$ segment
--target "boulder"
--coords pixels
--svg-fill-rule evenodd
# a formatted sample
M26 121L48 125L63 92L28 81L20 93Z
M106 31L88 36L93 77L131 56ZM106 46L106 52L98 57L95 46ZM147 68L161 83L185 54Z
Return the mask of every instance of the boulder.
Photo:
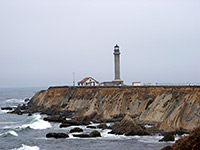
M28 116L32 116L32 113L28 113Z
M142 136L146 135L150 135L149 132L146 131L142 129L138 126L133 127L130 131L129 131L124 134L127 136L131 136L138 135Z
M27 98L23 101L26 102L31 101L29 100L31 99Z
M166 142L169 141L174 141L175 139L174 135L173 134L169 132L168 134L167 132L161 140L159 140L159 142L166 141Z
M104 129L109 129L109 127L104 123L105 124L101 124L97 126L97 128Z
M10 107L2 107L1 110L12 110L14 108Z
M70 133L79 132L83 132L83 129L76 127L78 128L74 128L69 131Z
M71 125L67 123L61 123L60 126L60 128L70 127Z
M101 137L100 131L99 133L97 130L95 130L91 132L90 135L92 137Z
M65 120L62 116L58 115L52 115L54 116L49 116L44 118L43 120L51 122L63 122Z
M28 109L28 106L25 104L21 105L20 108L22 110L24 110Z
M86 138L90 138L91 136L88 134L73 134L74 137Z
M146 131L152 134L156 134L161 133L161 135L164 131L159 129L158 127L154 126L153 126L149 128L146 128Z
M82 125L89 125L90 123L90 118L89 117L85 117L81 120L79 120L79 123Z
M72 126L82 125L76 120L64 120L62 123L70 124Z
M57 138L55 139L60 138L65 138L69 137L67 134L63 133L49 133L45 135L47 136L45 137L50 138Z
M89 134L73 134L74 137L87 138L101 137L101 134L96 130L93 131Z
M178 140L171 146L166 147L161 150L199 150L200 148L200 127L195 128L193 131L190 132L188 136L184 136Z
M114 134L118 134L120 135L125 134L126 136L141 135L150 135L147 131L143 129L138 125L136 125L132 118L128 115L126 115L121 121L116 123L111 127L112 129L113 130L109 133Z
M20 108L21 107L17 107L14 111L10 112L15 114L22 115L23 114Z
M95 126L87 126L87 128L94 129L98 128Z
M18 115L22 115L24 113L20 111L17 112Z
M93 111L92 113L88 114L85 116L81 116L81 115L77 118L78 122L82 125L89 125L91 120L97 115L97 111Z
M179 130L175 130L174 136L176 134L178 134L180 136L184 134L188 134L190 133L186 130L181 128Z

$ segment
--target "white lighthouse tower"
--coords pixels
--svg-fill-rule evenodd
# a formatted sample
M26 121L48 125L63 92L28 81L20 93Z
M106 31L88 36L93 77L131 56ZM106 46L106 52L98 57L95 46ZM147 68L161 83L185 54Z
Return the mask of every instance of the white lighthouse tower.
M116 44L114 47L114 54L113 52L114 56L114 67L115 77L113 81L111 81L115 84L113 85L123 85L123 82L120 78L120 53L119 46Z

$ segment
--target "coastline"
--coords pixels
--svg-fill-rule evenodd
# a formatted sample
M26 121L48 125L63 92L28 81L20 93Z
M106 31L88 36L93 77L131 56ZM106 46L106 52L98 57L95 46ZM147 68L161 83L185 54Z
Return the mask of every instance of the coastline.
M164 108L168 106L173 107L175 102L179 106L181 100L191 104L189 106L191 114L195 112L193 106L198 106L199 99L198 98L199 92L198 88L188 87L184 88L162 88L158 87L154 88L138 87L84 87L52 87L48 89L37 92L30 100L27 105L19 105L13 112L23 116L15 116L33 120L37 119L37 123L43 122L45 128L51 125L52 127L47 129L43 129L40 136L44 138L43 142L47 140L49 135L55 135L56 138L59 134L62 138L62 133L66 134L66 140L85 138L90 141L95 139L90 135L96 129L102 137L95 137L98 141L99 139L103 140L109 137L115 139L137 139L139 142L156 143L155 147L160 146L160 148L173 144L173 140L176 140L190 131L182 128L173 128L173 130L164 130L159 128L161 124L159 122L149 121L144 121L140 120L142 113L146 112L153 113L150 111L153 104L159 99L162 105L163 103L164 96L170 98L169 95L171 95L170 101L167 100ZM38 123L37 129L35 128L36 122L35 123L31 121L30 126L30 130L31 134L35 134L31 130L40 130L42 126ZM172 141L164 142L159 142L164 136L172 134ZM77 127L83 129L83 133L70 133L71 130ZM130 114L134 112L132 111L130 106L134 107L135 113L136 111L143 110L141 114L137 115ZM119 113L121 115L111 116L112 112ZM75 125L69 125L70 121L77 124ZM21 132L15 132L17 133L14 137L18 134L21 138ZM30 143L24 142L23 144L32 146ZM185 111L188 111L187 107L183 107ZM44 147L39 144L38 145L36 145L40 148ZM103 118L110 116L113 118ZM40 116L38 113L45 114ZM46 114L48 115L49 120L47 119ZM98 115L102 113L102 117ZM81 137L73 137L77 135ZM49 139L53 141L57 139ZM117 105L118 109L115 109ZM152 98L153 102L150 101ZM192 107L192 102L194 103ZM24 99L24 101L28 99ZM183 109L182 112L184 114ZM187 98L189 99L182 99Z
M39 91L34 95L28 104L28 109L23 112L30 113L39 112L50 115L58 115L69 116L75 118L82 118L86 117L90 118L94 122L101 122L118 121L123 119L127 114L131 116L136 123L141 124L150 124L156 126L160 130L167 132L179 130L189 131L196 127L200 125L200 120L198 115L200 106L199 104L200 100L200 86L123 86L105 87L101 86L95 87L81 87L61 86L56 87L50 87L46 90Z

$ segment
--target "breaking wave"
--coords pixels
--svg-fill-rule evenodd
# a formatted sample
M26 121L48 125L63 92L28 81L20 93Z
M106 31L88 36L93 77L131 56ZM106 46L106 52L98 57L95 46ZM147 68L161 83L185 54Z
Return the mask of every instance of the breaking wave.
M41 115L37 114L34 115L30 117L24 122L27 122L18 128L22 128L21 129L29 128L37 130L41 130L45 129L50 128L52 127L50 123L46 121L44 121L41 117Z
M45 129L50 128L52 127L50 123L46 121L43 120L41 116L42 115L37 114L33 114L35 115L29 117L24 121L19 124L21 125L13 125L5 126L4 129L13 129L17 131L19 131L27 129L41 130Z
M0 134L0 136L8 136L6 135L18 136L18 134L14 131L8 131L2 134Z
M4 101L4 105L7 106L15 107L19 105L19 104L23 104L27 103L23 100L25 99L20 99L10 98L12 99L8 99Z
M10 98L12 99L8 99L7 98L6 103L23 103L25 101L22 99Z
M29 146L22 144L23 145L19 148L15 148L11 150L40 150L40 148L36 146Z

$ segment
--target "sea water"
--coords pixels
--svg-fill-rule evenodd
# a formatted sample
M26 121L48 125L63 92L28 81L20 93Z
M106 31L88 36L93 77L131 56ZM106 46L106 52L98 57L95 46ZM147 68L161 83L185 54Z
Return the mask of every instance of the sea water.
M171 142L157 142L163 137L159 135L149 136L130 136L107 134L112 130L106 130L96 129L101 133L102 137L94 138L86 138L82 139L77 137L73 137L71 133L69 133L70 129L75 127L79 127L83 129L85 133L89 133L95 129L90 129L85 126L76 126L65 128L59 128L60 123L53 123L42 120L45 116L38 113L28 117L27 113L23 115L9 114L7 110L0 110L0 150L65 150L63 149L72 150L158 150L166 146L174 144ZM4 89L0 88L0 107L16 106L19 104L27 103L23 100L32 97L34 93L44 88L6 88ZM46 138L46 134L50 132L58 132L67 133L70 138L62 139ZM96 126L97 124L91 124ZM78 133L73 133L74 134Z

